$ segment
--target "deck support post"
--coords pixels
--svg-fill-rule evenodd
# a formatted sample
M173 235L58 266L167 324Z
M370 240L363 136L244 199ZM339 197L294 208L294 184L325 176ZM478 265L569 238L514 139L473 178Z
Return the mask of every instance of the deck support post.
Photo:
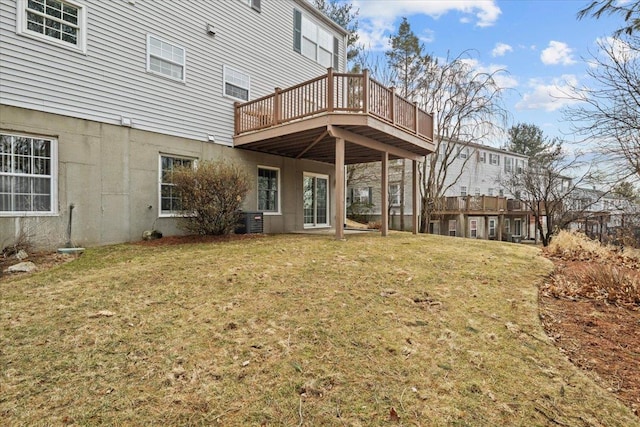
M418 199L418 161L412 159L412 204L413 208L412 223L412 231L413 235L418 234L419 222L419 206L422 206Z
M335 149L335 201L336 205L335 212L335 240L344 240L345 201L345 140L342 138L336 138Z
M381 164L382 168L381 197L381 235L384 237L388 235L389 222L388 213L389 215L388 202L388 169L389 153L385 151L382 154Z
M489 240L490 239L489 230L489 216L487 215L485 215L484 220L484 228L485 240Z

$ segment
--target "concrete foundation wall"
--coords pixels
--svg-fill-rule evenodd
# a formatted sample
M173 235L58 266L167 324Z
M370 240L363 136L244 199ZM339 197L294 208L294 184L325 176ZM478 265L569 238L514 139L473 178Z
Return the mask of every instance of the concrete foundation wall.
M71 241L78 246L91 246L140 240L143 231L155 228L165 235L182 234L175 218L159 217L159 158L161 154L193 158L201 160L227 159L245 167L253 180L253 187L244 203L244 210L257 211L256 181L258 165L280 168L281 215L264 215L264 229L267 234L303 230L302 193L303 172L310 172L330 175L330 218L334 225L333 191L335 182L333 165L292 159L252 152L200 141L25 109L0 105L0 132L56 138L58 142L57 216L0 216L0 248L12 243L21 233L27 235L31 242L41 248L55 248L68 241L67 232L72 203Z

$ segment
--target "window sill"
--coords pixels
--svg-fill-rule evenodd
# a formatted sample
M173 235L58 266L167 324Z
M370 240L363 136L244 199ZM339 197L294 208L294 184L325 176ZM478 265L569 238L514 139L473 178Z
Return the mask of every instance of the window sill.
M55 217L59 216L59 212L0 212L0 217L8 217L6 218L15 217L17 218L22 217Z

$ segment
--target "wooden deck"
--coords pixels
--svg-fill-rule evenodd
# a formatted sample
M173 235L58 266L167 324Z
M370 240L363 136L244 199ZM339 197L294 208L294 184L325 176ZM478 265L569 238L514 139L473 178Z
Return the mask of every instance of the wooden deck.
M443 197L436 203L435 212L439 214L458 214L462 213L470 215L513 214L521 214L528 211L527 207L523 201L497 196L465 196Z
M235 103L235 127L234 146L242 148L296 158L306 158L331 163L335 161L334 138L341 138L346 141L345 154L345 163L359 163L380 160L380 152L387 152L391 158L407 158L416 160L433 152L433 116L399 95L370 77L366 70L362 74L344 73L335 73L329 68L327 74L285 89L276 88L272 94L244 103Z

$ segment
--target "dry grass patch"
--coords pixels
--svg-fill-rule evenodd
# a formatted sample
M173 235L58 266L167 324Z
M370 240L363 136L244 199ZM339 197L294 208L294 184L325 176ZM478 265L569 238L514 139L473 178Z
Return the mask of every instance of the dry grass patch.
M537 286L551 270L551 264L539 256L538 250L521 245L394 233L387 238L368 235L350 237L345 243L322 236L275 236L245 241L159 247L126 245L90 250L78 260L53 270L25 278L0 282L0 415L7 424L150 425L396 425L584 425L631 426L640 424L629 410L569 364L546 338L537 315Z

